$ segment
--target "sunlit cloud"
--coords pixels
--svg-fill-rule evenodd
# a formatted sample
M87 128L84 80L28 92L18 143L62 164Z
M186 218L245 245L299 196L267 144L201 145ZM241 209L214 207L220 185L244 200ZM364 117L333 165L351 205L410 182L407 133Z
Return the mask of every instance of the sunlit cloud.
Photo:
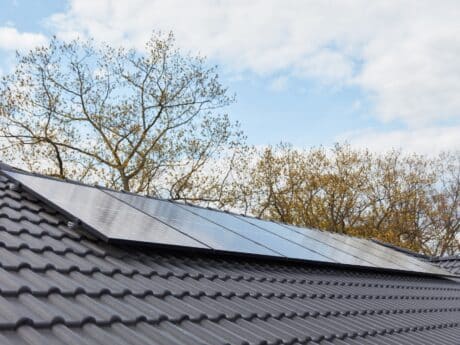
M10 51L31 49L33 47L45 44L47 42L47 38L43 35L39 33L24 32L20 32L14 27L7 26L5 27L0 27L0 50Z

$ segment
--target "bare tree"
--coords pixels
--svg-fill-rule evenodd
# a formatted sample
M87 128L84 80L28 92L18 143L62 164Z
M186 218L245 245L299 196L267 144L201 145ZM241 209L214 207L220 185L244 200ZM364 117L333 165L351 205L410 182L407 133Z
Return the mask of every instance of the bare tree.
M209 161L219 159L220 154L240 145L244 139L237 123L233 123L219 110L230 104L234 99L220 83L215 67L208 67L204 58L184 54L174 47L174 39L172 34L166 36L154 33L141 52L88 41L75 40L68 43L53 38L48 46L37 48L22 56L18 54L18 62L13 72L3 77L0 87L0 131L3 160L26 162L28 168L60 177L91 181L102 181L107 185L115 188L185 199L185 193Z

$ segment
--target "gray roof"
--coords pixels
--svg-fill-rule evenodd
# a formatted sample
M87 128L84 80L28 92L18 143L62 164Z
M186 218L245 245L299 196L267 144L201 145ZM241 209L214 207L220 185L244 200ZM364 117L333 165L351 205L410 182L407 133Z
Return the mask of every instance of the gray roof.
M0 344L261 344L460 344L460 283L445 277L318 266L311 263L273 261L249 257L217 256L201 253L123 245L109 245L83 232L68 228L66 218L26 192L11 190L4 176L0 180Z
M454 274L459 275L460 275L460 255L453 255L455 256L442 257L438 257L431 260L432 263Z

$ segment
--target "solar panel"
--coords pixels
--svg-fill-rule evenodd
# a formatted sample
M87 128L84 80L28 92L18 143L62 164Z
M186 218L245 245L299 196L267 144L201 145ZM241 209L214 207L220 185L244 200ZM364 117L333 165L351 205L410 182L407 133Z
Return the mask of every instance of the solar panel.
M52 179L17 173L8 171L7 174L34 192L45 198L62 210L83 222L104 239L129 240L143 242L151 242L160 244L204 248L210 247L194 239L186 233L182 233L163 223L137 210L123 202L95 188L72 183L63 182Z
M435 274L440 272L438 268L410 256L377 244L371 241L330 232L326 232L277 223L249 217L245 217L237 215L241 220L248 222L257 226L277 233L298 243L314 249L321 254L337 261L350 263L362 266L383 267L391 269L403 269L413 271L428 271Z
M332 259L334 258L338 261L363 266L382 267L392 269L404 270L422 272L430 272L434 274L439 274L439 269L431 264L423 262L413 257L377 244L371 241L330 232L326 232L267 221L251 217L246 217L235 215L240 219L263 228L277 233L296 242L314 249L319 253Z
M405 254L393 249L391 249L373 242L374 241L367 240L360 238L354 238L347 236L337 234L333 234L336 236L340 236L340 239L345 242L351 242L353 246L363 251L371 252L372 253L380 258L383 258L394 263L399 267L403 266L410 270L419 271L429 270L434 268L433 273L437 272L437 267L435 267L410 255Z
M236 216L243 221L256 225L258 227L274 233L278 233L283 239L288 239L313 250L328 258L329 261L346 262L350 264L365 266L375 266L372 262L365 259L354 253L350 253L346 247L341 249L341 246L334 246L334 245L322 240L323 238L321 232L317 231L311 236L305 236L298 232L283 226L283 225L276 223L248 217Z
M430 271L433 273L438 272L439 269L430 264L425 263L408 255L402 254L396 251L392 250L387 251L385 247L374 243L371 241L333 233L329 232L323 232L306 228L302 228L283 224L283 226L305 235L306 236L314 236L320 239L324 242L329 243L339 250L344 250L348 253L362 258L367 261L371 262L374 267L383 267L397 269L404 269L410 271ZM405 257L401 261L401 256Z
M337 262L330 258L322 255L314 250L300 245L292 241L287 240L278 235L247 223L241 221L232 215L219 211L185 205L180 205L180 207L192 213L200 216L212 222L228 229L231 229L247 237L279 252L283 255L288 257L309 260L332 262Z
M113 191L22 173L5 170L3 172L37 195L47 200L69 216L77 219L96 235L108 241L132 241L146 243L153 245L164 245L197 249L260 255L341 264L446 275L450 275L448 272L404 253L377 244L371 241L347 236L235 215L230 213Z
M106 191L112 196L127 203L133 207L181 231L186 233L192 237L198 239L211 248L218 250L238 252L260 254L277 256L282 255L273 249L250 239L242 234L227 229L198 216L184 210L176 204L170 202L123 193L110 191Z

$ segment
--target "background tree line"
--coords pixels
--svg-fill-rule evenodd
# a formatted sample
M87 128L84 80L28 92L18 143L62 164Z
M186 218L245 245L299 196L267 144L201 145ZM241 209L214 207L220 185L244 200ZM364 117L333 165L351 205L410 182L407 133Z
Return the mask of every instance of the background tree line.
M315 148L302 151L286 144L259 150L247 146L239 124L232 122L222 110L235 99L220 82L216 67L209 67L203 57L187 55L175 48L173 36L154 33L142 52L88 41L63 42L53 38L48 45L19 56L14 70L3 77L0 86L0 128L1 160L17 166L62 178L74 179L145 194L208 205L293 224L359 236L375 238L420 252L435 255L453 254L460 251L460 152L444 153L436 157L404 154L398 151L379 154L353 149L346 145L336 145L333 149Z
M431 255L445 255L459 252L460 216L460 153L443 153L435 157L430 157L393 151L381 154L351 148L350 146L337 144L332 149L318 148L303 150L287 145L270 147L246 157L246 163L234 166L234 180L228 189L228 199L222 201L221 207L227 207L264 218L329 231L369 238L374 238L419 252Z

